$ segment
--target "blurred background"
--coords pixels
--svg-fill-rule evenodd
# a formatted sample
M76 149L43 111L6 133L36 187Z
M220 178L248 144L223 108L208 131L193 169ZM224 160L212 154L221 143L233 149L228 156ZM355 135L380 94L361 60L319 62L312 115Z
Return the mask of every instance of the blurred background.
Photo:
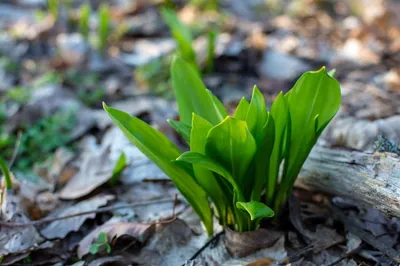
M13 171L39 175L41 165L54 156L54 152L62 146L72 150L77 149L76 141L89 134L100 140L105 130L111 123L101 107L101 101L139 117L159 128L179 143L178 139L165 123L166 118L177 117L169 76L169 67L172 55L176 52L197 66L207 86L229 107L235 107L242 95L247 97L256 83L270 103L281 90L287 91L304 71L316 70L325 65L328 70L336 68L336 77L342 84L343 103L339 114L324 136L325 144L360 150L371 150L379 134L395 142L400 140L399 110L400 72L400 2L377 0L298 0L288 1L266 0L193 0L189 1L159 0L115 0L111 1L49 0L1 0L0 5L0 154L9 161L15 159Z

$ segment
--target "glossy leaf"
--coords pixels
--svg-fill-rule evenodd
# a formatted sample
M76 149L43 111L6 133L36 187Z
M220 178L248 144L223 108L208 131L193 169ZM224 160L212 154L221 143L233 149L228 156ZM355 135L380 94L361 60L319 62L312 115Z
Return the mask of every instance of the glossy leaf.
M198 185L190 174L178 165L173 162L181 153L177 147L162 134L145 123L136 117L132 117L128 114L103 104L104 108L116 125L118 125L128 139L144 154L151 160L167 175L168 175L182 194L188 201L203 222L210 236L213 230L212 221L212 215L206 192Z
M250 105L247 99L243 97L240 101L237 107L233 116L236 119L245 121L244 120L246 119L249 106Z
M267 186L267 203L271 204L274 197L278 179L279 171L280 166L285 155L285 144L287 136L287 129L289 122L289 110L286 101L282 92L276 97L276 98L271 107L271 115L274 120L274 126L275 130L273 148L270 159L269 172Z
M256 151L256 143L247 126L246 122L238 120L229 116L219 124L215 126L209 131L206 142L206 155L223 165L232 175L236 182L240 187L244 187L246 183L246 176Z
M267 112L264 97L257 87L254 86L251 100L246 117L246 122L249 129L258 144L260 142L263 136L263 128L265 124L267 117Z
M274 206L275 210L278 210L287 197L290 192L298 174L303 164L317 140L319 136L340 108L340 86L338 82L326 72L325 68L321 68L319 71L307 72L301 76L292 89L285 96L288 104L290 116L290 131L291 131L289 144L286 152L288 152L282 176L282 180Z
M302 75L291 90L285 95L289 108L291 123L291 132L293 132L290 137L290 158L288 163L289 175L292 177L298 173L299 169L311 150L316 140L317 132L321 132L332 119L339 109L341 92L339 83L326 72L325 68L322 68L318 71L312 72L308 72Z
M267 118L265 123L261 131L261 136L258 144L257 145L257 150L256 154L254 158L253 170L254 178L254 182L251 197L252 200L256 201L260 201L261 197L261 193L265 186L269 177L270 158L273 149L273 145L275 140L275 127L274 120L271 114L267 112Z
M214 125L223 120L224 116L214 102L214 101L204 85L199 75L193 67L182 59L178 57L174 57L171 67L172 84L177 102L181 121L187 125L191 125L192 113L195 113L207 120Z
M187 125L180 121L177 121L169 119L167 121L170 125L179 135L183 137L185 141L189 144L190 142L190 137L191 127Z
M226 211L228 207L229 200L229 196L228 194L218 181L217 177L210 170L198 165L194 164L193 167L194 172L197 182L208 194L216 206L218 213L222 216L226 216ZM212 127L211 123L197 115L193 114L192 122L191 137L190 148L191 152L196 152L201 154L205 154L205 148L206 138L209 131Z
M195 152L186 152L177 158L177 161L183 161L189 163L198 165L202 167L218 174L225 178L232 186L233 188L239 192L241 191L240 188L231 174L224 166L220 164L216 161L209 157L203 154Z
M263 203L256 201L251 201L249 202L238 202L237 201L236 206L240 209L247 212L249 214L252 221L268 217L273 217L274 215L275 214L273 210Z
M215 106L218 110L222 117L223 118L224 118L229 115L228 114L225 107L221 101L209 90L207 89L213 101Z

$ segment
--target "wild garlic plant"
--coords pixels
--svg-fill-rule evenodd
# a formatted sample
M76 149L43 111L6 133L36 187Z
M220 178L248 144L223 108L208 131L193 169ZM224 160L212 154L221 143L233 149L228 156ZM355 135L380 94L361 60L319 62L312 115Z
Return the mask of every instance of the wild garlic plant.
M172 61L171 72L172 82L178 106L180 121L168 120L169 124L186 140L189 150L183 153L165 136L141 120L126 113L110 107L104 104L104 108L111 118L121 129L129 140L162 170L168 175L185 198L199 216L209 234L213 234L213 216L217 217L220 224L240 232L258 229L261 219L272 216L279 211L286 201L303 164L320 135L337 112L340 106L340 85L323 67L317 71L304 73L288 93L279 93L268 112L262 93L255 86L250 102L243 97L233 115L229 115L221 101L206 88L193 65L176 56Z

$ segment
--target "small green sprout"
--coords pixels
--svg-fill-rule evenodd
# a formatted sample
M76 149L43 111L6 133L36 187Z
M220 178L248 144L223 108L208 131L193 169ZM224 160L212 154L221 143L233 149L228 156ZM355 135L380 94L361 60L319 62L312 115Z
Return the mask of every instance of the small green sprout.
M91 12L91 8L90 4L86 3L85 3L81 5L79 13L80 13L79 24L79 30L83 37L84 36L87 40L89 36L90 27L89 22Z
M193 64L187 62L179 57L174 57L171 67L171 77L180 117L180 121L169 120L170 125L187 141L190 150L183 153L165 136L141 120L126 113L104 105L105 110L130 141L171 178L178 189L201 219L209 235L213 234L213 216L217 217L221 225L240 232L258 229L261 220L279 214L281 208L286 201L303 164L322 132L333 118L340 107L340 85L323 67L318 71L304 73L289 92L279 94L268 112L263 95L255 85L250 102L243 97L233 115L229 115L220 100L207 90Z
M116 185L118 182L119 178L122 173L122 172L126 167L127 166L126 157L125 153L121 153L120 157L119 158L114 167L112 176L109 182L112 185Z
M178 46L177 53L185 60L193 64L193 66L197 68L196 53L193 47L192 42L192 35L189 28L181 22L174 11L168 8L164 7L159 10L163 19L170 29L173 36Z
M108 242L108 237L106 233L104 232L100 232L97 238L97 241L91 244L89 251L90 254L94 255L101 251L101 250L105 250L108 253L112 252L111 251L111 247Z
M5 179L5 184L7 189L12 189L12 184L11 177L9 169L5 160L0 156L0 169L1 169Z
M55 20L59 19L58 18L59 6L59 0L48 0L48 10L51 15L52 15Z
M214 71L214 60L215 48L215 44L217 36L217 31L215 30L210 30L208 33L207 53L206 66L206 72L210 73Z
M107 48L108 43L108 39L110 31L110 15L109 6L105 4L102 4L99 9L98 12L98 43L100 51L105 52Z

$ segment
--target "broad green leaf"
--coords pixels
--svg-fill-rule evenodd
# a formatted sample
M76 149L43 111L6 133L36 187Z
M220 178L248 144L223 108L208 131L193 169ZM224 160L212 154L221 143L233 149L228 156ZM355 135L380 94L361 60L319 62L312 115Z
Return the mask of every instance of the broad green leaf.
M180 121L177 121L169 119L167 121L174 130L180 135L181 135L188 144L190 143L190 137L191 127L187 125Z
M160 9L160 11L162 17L165 22L169 27L173 36L177 43L179 48L179 53L184 59L193 64L193 66L197 66L196 59L196 54L193 48L192 43L192 38L191 33L187 26L184 25L179 19L174 11L170 9L164 7Z
M252 221L268 217L273 217L275 213L274 212L273 210L263 203L256 201L252 201L248 202L237 202L236 204L237 208L247 212L249 214Z
M261 140L263 135L262 130L265 124L267 116L267 112L264 97L257 87L254 86L251 100L246 117L247 126L258 144Z
M191 175L178 165L173 162L181 153L177 147L162 134L145 123L136 117L132 117L128 114L103 104L104 108L116 125L118 125L125 135L136 147L159 167L165 174L169 176L179 190L202 220L210 236L213 230L211 209L208 201L206 192L197 184Z
M12 184L11 177L9 169L5 160L0 156L0 169L1 169L5 179L5 184L7 189L12 189Z
M209 90L207 88L207 90L211 96L215 106L219 111L222 117L224 118L229 115L228 114L225 107L221 101Z
M285 139L287 128L289 121L289 110L282 91L276 98L271 107L271 114L274 120L275 130L273 148L270 159L268 180L267 185L267 203L271 204L274 197L278 179L279 171L280 166L285 155Z
M222 121L224 117L214 103L214 101L208 92L199 75L193 67L182 59L175 56L172 61L171 70L172 83L178 106L181 121L187 125L191 126L192 113L195 113L208 121L214 125Z
M250 105L247 99L243 97L240 101L237 107L233 116L235 119L242 120L246 120L246 118L249 106Z
M113 170L111 179L110 180L111 185L113 185L117 184L119 178L123 170L125 169L126 165L126 157L125 153L122 152L118 160L115 165Z
M201 166L194 164L193 168L197 182L208 194L216 206L218 211L221 216L225 216L227 209L227 204L230 194L231 193L224 193L225 189L221 186L213 172ZM193 113L192 124L190 148L191 152L195 152L203 154L205 153L205 146L207 134L212 127L212 124L208 122L208 121Z
M324 67L317 71L307 72L301 76L292 89L285 95L289 109L291 121L291 132L293 132L290 137L290 156L288 164L288 175L294 179L312 148L312 145L316 142L317 132L321 133L326 126L332 119L339 109L341 92L339 83L327 73Z
M228 181L234 188L239 190L240 192L240 189L236 182L229 171L223 166L216 161L209 157L203 154L189 151L190 152L185 152L177 158L177 161L182 161L193 164L196 164L205 168L220 175L228 180Z
M291 90L284 96L287 100L290 116L290 131L291 131L289 144L287 148L287 156L282 176L282 179L274 206L275 210L278 210L287 197L290 192L298 174L303 164L317 140L319 136L340 108L340 86L336 79L330 76L323 67L319 71L307 72L302 75Z
M269 175L268 170L270 166L270 159L272 151L274 145L275 135L275 127L274 120L271 114L267 112L267 120L264 125L262 129L262 135L260 141L257 146L257 151L254 160L253 170L254 176L254 183L252 192L251 199L255 201L260 201L261 197L261 193L267 182Z
M250 165L256 152L256 143L247 126L246 122L233 118L229 116L219 124L215 126L209 131L206 142L206 155L223 165L232 175L236 182L241 187L245 187Z

